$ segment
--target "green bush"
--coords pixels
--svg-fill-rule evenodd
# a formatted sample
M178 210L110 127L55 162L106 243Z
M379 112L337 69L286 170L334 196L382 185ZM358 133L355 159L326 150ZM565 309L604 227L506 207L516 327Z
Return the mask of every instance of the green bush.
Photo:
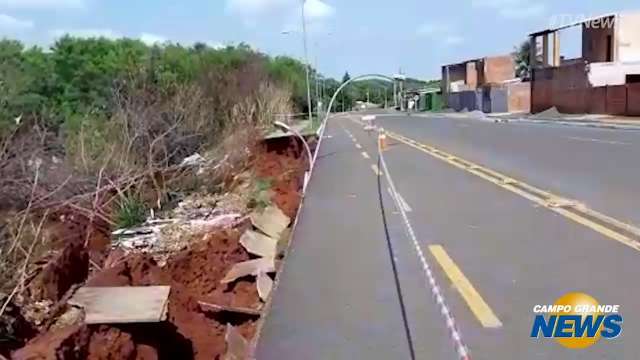
M137 196L132 195L128 195L120 200L116 214L116 226L120 229L133 227L142 224L146 219L146 208L144 204Z

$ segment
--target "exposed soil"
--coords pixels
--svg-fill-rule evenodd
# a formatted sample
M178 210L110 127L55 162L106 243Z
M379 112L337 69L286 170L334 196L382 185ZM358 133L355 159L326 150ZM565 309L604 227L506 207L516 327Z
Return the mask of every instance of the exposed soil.
M267 147L270 151L262 153L255 161L255 169L258 176L272 179L273 181L271 190L276 193L272 200L286 215L293 219L295 217L301 198L301 189L303 185L305 171L308 169L308 160L304 154L302 146L298 141L291 145L289 138L285 138L285 140L268 144Z
M125 254L120 248L110 251L108 238L105 231L93 231L90 237L85 236L88 227L82 224L72 228L62 220L63 224L56 224L59 247L32 283L30 294L34 299L50 299L62 310L66 300L65 293L75 285L85 283L89 286L134 286L171 285L167 320L159 324L134 324L123 326L90 326L80 323L54 329L50 327L28 342L26 346L12 353L14 359L220 359L226 350L224 335L228 322L236 327L247 340L255 335L256 318L237 315L207 313L200 309L199 301L215 304L258 309L262 306L253 278L247 277L225 285L219 283L233 264L251 259L251 257L238 242L243 231L251 225L247 222L231 230L221 230L204 234L201 240L187 248L170 256L161 268L150 255L139 253ZM257 176L272 178L273 202L291 218L295 217L301 198L300 192L307 161L300 159L300 148L288 146L277 151L265 152L255 157L254 168ZM54 322L50 318L47 324Z

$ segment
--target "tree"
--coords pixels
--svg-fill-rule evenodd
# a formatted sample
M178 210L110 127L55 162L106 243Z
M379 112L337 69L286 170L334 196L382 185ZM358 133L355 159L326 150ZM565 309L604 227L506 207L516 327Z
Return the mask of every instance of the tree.
M347 73L346 71L343 77L342 82L343 83L344 83L350 80L351 79L350 75L347 70Z
M529 41L523 41L519 46L515 48L512 54L515 64L515 68L516 76L524 80L530 79L531 74L530 59L531 49Z

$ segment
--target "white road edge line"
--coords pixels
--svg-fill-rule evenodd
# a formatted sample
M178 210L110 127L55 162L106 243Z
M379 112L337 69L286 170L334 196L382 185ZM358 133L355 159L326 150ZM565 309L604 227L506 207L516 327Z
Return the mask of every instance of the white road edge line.
M400 193L397 193L398 199L401 204L406 212L408 213L412 212L412 209Z
M588 142L592 142L604 144L615 145L632 145L629 143L624 142L609 140L605 140L593 138L573 137L574 136L570 137L566 137L566 139L577 141Z

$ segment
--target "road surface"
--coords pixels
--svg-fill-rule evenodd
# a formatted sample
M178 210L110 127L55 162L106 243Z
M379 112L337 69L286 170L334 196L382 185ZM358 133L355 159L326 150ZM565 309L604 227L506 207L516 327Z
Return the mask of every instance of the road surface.
M640 288L635 284L640 252L614 235L634 236L587 217L552 208L509 187L488 180L449 161L451 154L533 186L576 201L621 222L638 227L640 221L635 184L640 184L640 170L634 165L640 155L640 132L525 124L497 124L476 120L384 114L376 119L378 126L423 145L435 147L449 155L445 160L391 137L384 156L420 246L433 272L472 359L638 359L640 344L634 339L640 331ZM377 139L359 124L360 113L331 119L287 260L257 347L257 359L410 359L412 346L416 359L456 359L458 355L445 321L435 301L418 256L388 191L389 184L382 180L381 195L397 267L398 291L384 231L378 190ZM552 304L560 295L575 291L588 293L604 304L620 304L624 318L623 332L617 340L601 340L586 350L568 350L551 339L530 339L535 304Z

